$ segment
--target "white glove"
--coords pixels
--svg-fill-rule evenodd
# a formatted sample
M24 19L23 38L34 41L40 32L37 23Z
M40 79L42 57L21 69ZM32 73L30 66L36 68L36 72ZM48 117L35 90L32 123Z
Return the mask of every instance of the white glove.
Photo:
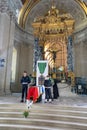
M29 107L30 109L33 103L33 101L32 100L28 100L27 99L26 104L29 110Z

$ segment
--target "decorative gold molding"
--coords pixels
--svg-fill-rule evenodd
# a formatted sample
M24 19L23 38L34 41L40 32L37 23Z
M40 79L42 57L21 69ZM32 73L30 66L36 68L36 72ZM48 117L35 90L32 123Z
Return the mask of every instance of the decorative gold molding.
M75 0L81 7L84 11L87 17L87 6L85 2L83 0L83 2L80 0Z
M26 1L20 12L18 20L19 25L24 28L25 26L26 20L29 13L33 7L41 1L42 0L26 0ZM86 3L81 1L82 0L73 0L76 1L78 3L85 13L87 17L87 7Z
M28 15L32 8L38 3L39 3L40 0L35 0L29 1L31 0L26 0L26 1L19 14L18 22L20 26L24 28L25 27L25 23Z
M29 2L30 1L26 0L25 4L23 6L20 11L18 19L18 22L21 27L23 27L23 18L28 7Z
M30 3L30 8L28 8L24 16L23 21L23 29L25 27L25 23L28 15L31 10L40 0L38 0L35 2L32 1L31 5Z

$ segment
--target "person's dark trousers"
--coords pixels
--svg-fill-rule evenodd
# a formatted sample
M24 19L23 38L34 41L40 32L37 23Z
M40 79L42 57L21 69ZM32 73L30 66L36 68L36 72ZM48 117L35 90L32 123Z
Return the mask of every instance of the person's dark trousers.
M48 99L52 99L51 90L51 88L45 88L45 99L50 100Z
M26 100L24 101L26 101L27 93L28 85L23 85L22 88L22 101Z
M40 95L36 102L41 102L42 100L42 95Z

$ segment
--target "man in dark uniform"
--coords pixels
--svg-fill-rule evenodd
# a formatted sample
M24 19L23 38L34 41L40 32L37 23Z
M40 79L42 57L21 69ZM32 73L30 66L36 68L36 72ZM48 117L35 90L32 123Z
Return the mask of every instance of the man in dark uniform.
M44 83L45 89L45 104L48 100L51 104L52 99L51 90L52 84L49 76L48 75L45 79Z
M29 76L28 76L26 71L25 70L21 79L22 89L22 93L21 102L24 102L24 99L26 103L27 91L29 82L30 84L30 80Z

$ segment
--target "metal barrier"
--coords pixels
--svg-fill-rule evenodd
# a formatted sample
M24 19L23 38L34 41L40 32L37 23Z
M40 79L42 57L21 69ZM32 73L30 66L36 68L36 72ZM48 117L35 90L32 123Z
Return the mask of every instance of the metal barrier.
M86 94L87 96L87 78L81 77L75 77L75 87L74 87L77 94Z

